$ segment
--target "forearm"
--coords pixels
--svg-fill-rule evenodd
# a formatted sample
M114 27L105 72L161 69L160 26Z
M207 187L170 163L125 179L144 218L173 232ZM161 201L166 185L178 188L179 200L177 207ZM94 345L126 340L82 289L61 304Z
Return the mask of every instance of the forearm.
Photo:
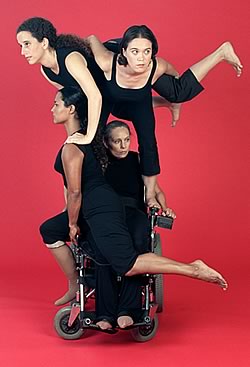
M102 100L101 93L100 95L99 93L94 96L89 97L88 100L88 121L86 134L84 136L84 144L90 144L93 140L95 136L98 126L100 118L102 104Z
M81 206L82 195L81 192L69 192L68 190L67 199L67 208L69 220L69 227L76 225L77 225L79 214Z
M165 194L161 191L160 191L156 193L156 199L160 205L163 211L166 211L167 210L167 206Z

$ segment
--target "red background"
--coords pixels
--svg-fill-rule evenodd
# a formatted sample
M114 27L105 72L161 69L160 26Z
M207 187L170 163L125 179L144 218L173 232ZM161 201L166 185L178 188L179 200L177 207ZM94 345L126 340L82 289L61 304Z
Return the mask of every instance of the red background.
M156 111L158 143L162 170L160 182L167 195L169 205L175 209L177 216L172 232L162 232L164 254L185 261L202 258L222 272L229 281L230 287L226 295L214 287L174 277L168 278L169 308L161 317L159 335L146 346L152 349L146 359L141 346L130 344L119 335L111 338L104 335L92 337L88 345L93 348L107 346L105 353L118 353L118 348L125 348L124 353L136 352L136 365L145 365L144 360L155 359L154 347L157 354L157 364L162 367L164 358L169 359L169 366L190 365L203 359L202 354L206 354L205 366L248 366L246 341L249 325L249 275L249 158L247 143L249 148L249 9L248 0L237 2L229 0L203 2L196 0L182 0L175 2L156 0L152 3L143 1L98 1L88 3L78 0L56 2L48 1L24 2L10 0L1 9L1 109L2 115L1 148L1 228L2 242L0 266L3 307L1 313L8 325L7 329L14 330L19 344L25 331L29 344L32 332L40 334L38 345L50 343L51 353L33 364L37 366L56 366L54 351L71 345L57 338L50 323L56 310L50 304L65 288L64 279L47 250L43 247L38 230L40 222L63 209L63 195L61 178L53 170L54 157L65 136L63 129L53 125L50 111L55 91L40 74L38 66L29 66L21 55L15 39L15 29L26 17L41 16L50 19L60 32L75 33L82 36L95 33L103 40L121 35L126 28L133 24L146 24L153 30L159 41L159 55L173 63L181 72L212 51L225 40L231 40L244 66L243 74L239 79L229 65L221 63L204 80L205 91L194 100L183 105L181 120L174 129L170 127L170 113L164 109ZM19 366L23 363L28 364L30 351L36 359L41 349L31 343L32 348L27 350L21 345L17 359L10 360L7 355L10 346L7 342L2 356L6 366ZM39 312L39 317L35 312L30 320L16 314L21 307L29 314L29 301ZM77 343L79 352L87 344L82 340ZM90 355L88 365L99 364L99 357L91 361ZM214 342L220 346L208 350ZM115 359L110 362L106 362L111 366L115 365ZM113 344L110 350L105 341ZM235 342L240 350L235 352ZM206 338L205 348L202 342Z

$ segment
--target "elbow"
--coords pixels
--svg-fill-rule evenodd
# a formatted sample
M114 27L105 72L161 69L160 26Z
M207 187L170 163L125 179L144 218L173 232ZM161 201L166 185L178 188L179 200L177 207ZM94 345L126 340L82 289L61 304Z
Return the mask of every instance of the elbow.
M68 189L67 199L70 200L70 199L74 201L82 200L81 199L81 190L79 189Z
M96 107L97 105L100 106L102 105L102 96L99 90L100 89L97 89L93 96L93 102L95 103Z
M91 46L91 42L95 36L92 34L90 35L86 38L87 40L90 44Z

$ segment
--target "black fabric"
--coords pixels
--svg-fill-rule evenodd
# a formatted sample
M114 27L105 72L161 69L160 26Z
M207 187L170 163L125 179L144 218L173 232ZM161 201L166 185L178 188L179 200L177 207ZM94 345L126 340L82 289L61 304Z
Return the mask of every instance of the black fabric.
M179 78L166 74L164 74L158 78L156 82L152 86L153 90L166 99L170 102L176 103L180 103L188 101L195 97L204 90L203 86L200 84L190 69L187 69ZM115 53L119 53L119 45L122 38L116 38L107 41L103 44L106 48Z
M109 160L109 164L105 174L107 181L123 200L123 202L128 203L125 207L126 221L129 232L132 238L133 244L137 254L145 253L149 251L150 230L149 223L147 216L140 208L144 209L144 199L143 195L144 187L140 172L139 160L138 153L134 152L129 152L126 158L119 159L108 153ZM136 322L140 319L142 311L142 306L141 277L123 277L120 286L117 282L116 274L111 269L102 267L98 269L97 274L97 314L101 316L97 320L105 319L105 316L114 321L117 316L122 315L130 315ZM131 206L131 199L134 204Z
M134 199L136 201L136 205L139 209L144 210L144 184L142 180L139 161L139 156L137 152L130 151L126 157L121 159L115 157L107 150L109 162L108 166L105 172L105 177L107 181L112 187L120 197L126 197Z
M59 73L57 74L53 72L49 67L42 66L43 71L50 80L59 84L63 86L78 86L80 89L80 85L68 71L65 64L65 58L73 52L78 52L82 54L87 62L87 66L95 81L98 87L102 90L105 82L105 78L103 72L99 67L92 56L85 53L81 50L73 48L59 48L54 51L56 51L56 55L59 67Z
M96 159L93 152L92 146L91 144L85 145L80 145L74 144L84 155L83 167L82 172L82 177L81 181L82 185L82 192L84 196L84 199L86 199L86 196L94 189L99 186L106 184L106 181L104 177L99 163ZM62 146L57 155L54 165L55 170L62 175L64 181L64 185L67 189L67 183L63 167L62 159L61 154L64 146Z
M84 154L82 174L82 182L83 202L80 215L87 223L90 229L96 245L106 262L110 264L115 273L122 275L132 268L137 257L136 251L133 247L132 241L125 223L125 216L123 207L121 201L118 196L110 186L106 184L101 169L96 160L92 150L91 145L76 145ZM65 184L66 180L62 164L61 155L62 147L57 156L55 164L56 170L62 174ZM52 243L61 240L66 240L57 236L54 238ZM61 235L62 228L58 231ZM65 225L65 219L61 225Z
M178 78L165 74L164 74L159 78L157 80L152 86L152 87L158 94L166 99L170 102L177 103L185 102L191 100L204 90L203 86L200 84L190 69L188 69Z
M59 74L54 73L51 69L44 66L42 68L48 79L59 84L64 87L71 86L76 86L81 88L77 81L76 81L68 71L65 64L65 58L73 52L78 52L82 54L87 62L87 66L93 78L101 93L104 91L105 85L105 77L103 72L97 64L92 56L86 54L81 50L73 48L57 48L56 51L57 59L59 67ZM104 95L102 95L103 99L102 100L102 107L100 119L100 125L103 129L105 127L108 117L110 113L110 107L108 102Z
M155 120L152 102L152 95L151 84L156 68L156 61L153 59L153 66L149 78L143 87L134 89L121 87L117 84L116 77L116 66L117 54L115 54L113 60L111 80L106 80L106 86L105 90L106 96L110 103L112 114L116 117L132 121L136 131L138 139L140 157L141 173L146 176L152 176L160 173L159 159L157 145L155 134Z

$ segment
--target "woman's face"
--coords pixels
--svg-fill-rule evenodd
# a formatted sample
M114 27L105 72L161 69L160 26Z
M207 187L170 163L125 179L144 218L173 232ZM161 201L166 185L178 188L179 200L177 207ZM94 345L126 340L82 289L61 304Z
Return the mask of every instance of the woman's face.
M21 47L21 55L23 55L30 65L37 64L41 62L41 59L44 54L45 47L47 43L45 38L42 42L40 42L34 37L33 37L31 33L26 31L22 31L17 34L17 41L18 43Z
M71 108L71 106L67 107L64 104L64 100L63 102L61 94L59 91L56 95L53 107L52 107L51 111L53 115L53 120L55 124L60 124L64 123L69 119Z
M127 50L123 49L123 54L126 58L128 62L128 64L135 73L143 73L148 67L151 61L152 57L152 43L148 39L142 38L134 38L128 45Z
M125 127L115 127L111 132L111 136L109 139L109 143L108 148L112 154L114 156L119 159L124 158L128 155L130 147L130 134L127 128Z

